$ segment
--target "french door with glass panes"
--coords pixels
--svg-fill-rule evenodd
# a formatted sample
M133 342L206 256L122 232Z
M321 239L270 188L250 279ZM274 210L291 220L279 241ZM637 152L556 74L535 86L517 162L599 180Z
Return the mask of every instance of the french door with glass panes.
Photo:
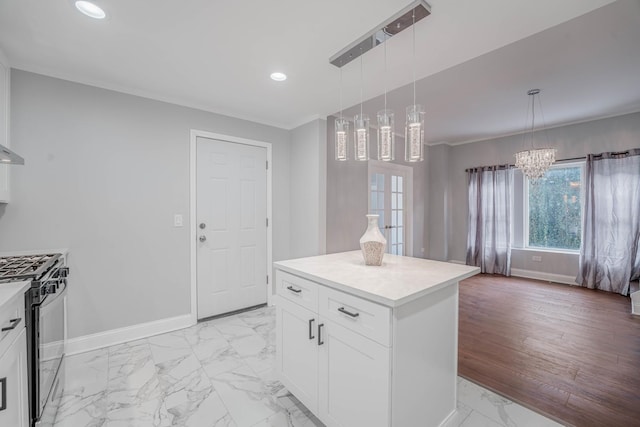
M369 161L368 172L369 181L368 188L369 213L379 215L379 226L387 241L387 253L413 256L412 239L412 184L413 168L392 163L373 161Z

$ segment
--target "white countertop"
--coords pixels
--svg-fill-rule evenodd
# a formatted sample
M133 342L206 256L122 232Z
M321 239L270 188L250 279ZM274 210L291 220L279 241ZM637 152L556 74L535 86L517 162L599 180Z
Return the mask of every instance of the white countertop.
M365 266L361 251L347 252L275 262L274 267L345 292L371 300L390 307L397 307L442 288L479 273L481 268L458 264L408 257L385 254L382 266Z
M16 295L21 294L21 295L30 287L31 283L30 281L22 281L18 282L0 283L0 310L4 309L4 305L15 297Z

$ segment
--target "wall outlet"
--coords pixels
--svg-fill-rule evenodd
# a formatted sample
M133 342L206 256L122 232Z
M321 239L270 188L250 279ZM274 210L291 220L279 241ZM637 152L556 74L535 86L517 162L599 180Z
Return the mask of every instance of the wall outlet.
M183 225L183 216L180 214L175 214L174 217L174 227L182 227Z
M536 262L540 262L542 261L542 257L541 256L537 256L535 255L533 256L532 257L532 261Z

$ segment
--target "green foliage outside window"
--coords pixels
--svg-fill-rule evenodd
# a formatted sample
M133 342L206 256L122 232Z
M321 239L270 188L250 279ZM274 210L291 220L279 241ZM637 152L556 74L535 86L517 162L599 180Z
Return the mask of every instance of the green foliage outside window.
M549 169L543 178L534 183L529 182L529 246L545 248L579 250L581 243L581 167L577 166L553 168Z

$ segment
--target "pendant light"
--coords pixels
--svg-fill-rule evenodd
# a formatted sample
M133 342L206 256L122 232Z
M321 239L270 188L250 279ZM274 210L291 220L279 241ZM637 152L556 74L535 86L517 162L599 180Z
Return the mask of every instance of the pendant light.
M335 121L335 159L338 161L344 161L348 160L349 154L349 121L343 117L342 112L342 68L340 68L340 116Z
M549 168L555 161L557 149L553 148L542 148L538 149L534 148L535 114L535 97L541 92L540 89L530 89L527 93L531 98L531 107L532 115L530 133L525 130L524 137L525 141L528 135L530 138L531 149L520 151L515 154L516 161L515 166L522 170L523 174L529 178L534 183L539 179L543 177ZM542 113L542 106L539 95L538 98L539 106ZM543 121L543 129L544 127L544 119Z
M369 160L369 116L363 113L363 68L362 55L360 55L361 86L361 97L360 114L354 117L354 134L355 160L361 161L365 161Z
M378 153L378 160L385 161L392 161L395 157L395 139L394 114L392 110L387 109L387 46L386 42L387 36L386 28L382 33L385 35L384 46L384 109L377 113L377 120L378 128L377 133Z
M413 37L413 105L407 107L406 112L405 141L405 160L408 162L416 162L424 160L424 113L421 105L416 104L416 81L415 70L416 66L415 41L415 9L412 15L413 23L412 27Z

